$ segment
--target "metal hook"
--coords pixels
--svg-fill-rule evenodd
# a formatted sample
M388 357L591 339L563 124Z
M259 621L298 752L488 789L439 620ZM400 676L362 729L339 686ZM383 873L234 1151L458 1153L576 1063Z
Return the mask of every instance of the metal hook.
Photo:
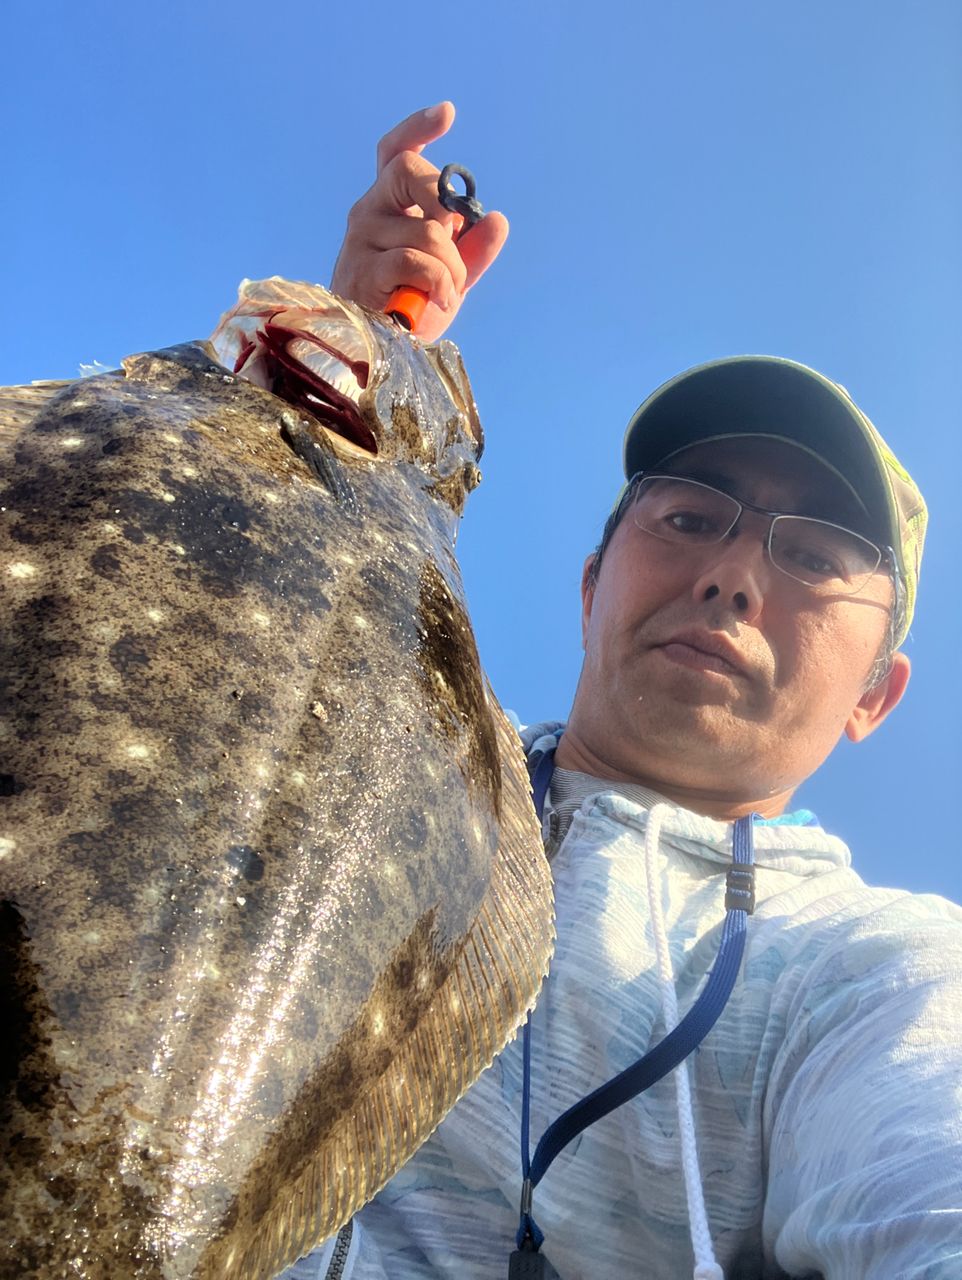
M483 207L475 197L476 181L470 170L460 165L452 163L446 165L441 172L438 182L438 199L444 208L460 216L463 221L456 233L452 232L455 244L462 235L484 217ZM427 304L428 295L422 291L408 286L399 286L392 294L385 309L387 314L406 331L411 332L416 328ZM460 177L464 184L465 194L458 193L451 180L455 176Z
M445 209L458 214L465 220L461 233L473 226L484 217L483 207L476 198L476 181L471 171L465 167L451 162L442 169L438 182L438 191L439 201ZM465 190L463 194L459 193L452 184L453 176L461 177Z

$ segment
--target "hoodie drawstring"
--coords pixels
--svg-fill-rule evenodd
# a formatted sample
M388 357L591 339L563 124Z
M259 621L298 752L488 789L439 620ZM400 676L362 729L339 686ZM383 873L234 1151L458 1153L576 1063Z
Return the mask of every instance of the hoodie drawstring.
M695 1259L694 1280L724 1280L724 1274L715 1257L708 1222L698 1159L687 1057L673 1071L682 1159L692 1245ZM667 1034L672 1033L678 1024L678 1009L670 951L661 898L657 860L663 819L671 811L669 805L657 804L649 812L645 843L646 874L650 915L659 974L662 986L662 1002Z

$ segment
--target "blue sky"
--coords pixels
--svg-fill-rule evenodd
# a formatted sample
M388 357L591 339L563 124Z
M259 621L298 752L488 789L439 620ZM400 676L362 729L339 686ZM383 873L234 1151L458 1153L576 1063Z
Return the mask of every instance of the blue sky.
M350 204L371 183L376 138L411 109L450 97L460 111L453 131L429 155L471 166L482 202L508 215L513 231L502 257L473 293L450 335L462 346L486 428L485 482L469 503L460 552L482 654L499 697L525 720L565 716L580 668L578 581L618 484L623 424L650 389L687 366L724 354L764 352L799 358L846 384L910 469L928 498L932 520L916 621L906 647L915 668L906 702L867 744L842 747L798 796L849 842L866 879L962 897L962 847L954 805L960 786L959 578L962 349L962 8L953 0L768 3L488 3L482 6L306 3L272 9L256 3L14 3L4 19L8 55L1 89L7 162L0 218L6 299L0 384L76 374L78 365L208 334L243 276L278 274L327 282Z

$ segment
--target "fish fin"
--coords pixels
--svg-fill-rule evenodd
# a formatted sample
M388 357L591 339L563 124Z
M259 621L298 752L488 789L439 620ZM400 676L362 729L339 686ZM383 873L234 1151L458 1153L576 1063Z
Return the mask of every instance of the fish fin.
M297 418L293 413L286 412L281 415L281 436L294 452L308 467L313 475L347 510L356 512L358 508L355 491L338 460L333 448L322 434L315 435L305 422Z
M63 381L47 381L17 386L0 387L0 432L27 426L46 406L52 400L66 388L74 387L78 380L65 380Z
M241 1257L225 1257L216 1241L195 1274L197 1280L214 1280L226 1273L269 1278L339 1230L425 1141L455 1103L510 1040L534 1004L549 963L555 937L552 881L531 799L529 781L518 736L490 694L502 772L502 830L488 890L455 964L433 999L429 1012L358 1106L330 1131L321 1150L297 1178L284 1186L273 1215ZM447 1070L438 1078L438 1063Z
M484 448L484 434L473 392L460 351L455 344L445 338L437 343L424 348L424 353L445 384L454 403L461 414L464 426L475 442L475 461L480 461Z

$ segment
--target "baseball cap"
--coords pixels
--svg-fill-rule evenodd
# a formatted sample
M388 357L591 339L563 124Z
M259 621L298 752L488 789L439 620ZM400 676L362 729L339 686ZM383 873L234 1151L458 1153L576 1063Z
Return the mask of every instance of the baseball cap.
M752 434L784 440L811 452L843 479L867 512L874 538L894 551L905 592L905 618L896 642L904 640L913 615L928 513L920 491L868 417L856 405L844 387L801 363L773 356L736 356L701 364L660 385L642 404L628 423L624 444L625 477L653 468L677 451L696 443Z

